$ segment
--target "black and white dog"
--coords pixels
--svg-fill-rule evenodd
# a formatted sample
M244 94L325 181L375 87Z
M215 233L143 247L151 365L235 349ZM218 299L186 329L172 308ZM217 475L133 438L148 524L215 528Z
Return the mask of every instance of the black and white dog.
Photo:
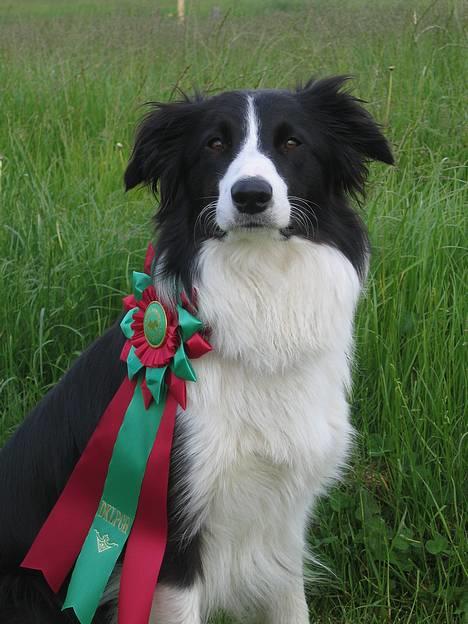
M213 352L194 362L199 382L188 385L188 409L178 413L171 466L169 542L154 600L154 621L160 624L201 624L217 608L228 610L243 622L259 619L270 624L307 624L308 616L303 579L307 521L316 499L339 474L347 457L352 437L346 394L350 384L353 317L367 268L369 251L365 228L348 202L348 196L362 193L369 159L392 163L390 147L361 102L343 90L343 77L310 82L296 91L278 90L239 91L155 106L140 126L125 178L127 190L144 183L160 193L157 226L155 277L157 290L170 305L178 288L197 292L198 315L209 329ZM124 378L125 368L118 358L125 340L118 324L96 341L77 361L60 382L32 412L0 453L0 623L5 624L47 624L76 621L70 613L60 613L61 597L54 597L38 574L18 567L61 491L104 410ZM114 622L118 577L115 573L94 622Z

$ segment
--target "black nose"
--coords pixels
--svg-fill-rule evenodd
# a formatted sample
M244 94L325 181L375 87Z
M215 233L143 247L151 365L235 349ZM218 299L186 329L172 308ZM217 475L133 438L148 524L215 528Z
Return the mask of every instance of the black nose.
M254 214L264 211L267 207L272 197L272 187L267 181L259 177L243 178L235 182L231 189L231 195L235 206L241 213Z

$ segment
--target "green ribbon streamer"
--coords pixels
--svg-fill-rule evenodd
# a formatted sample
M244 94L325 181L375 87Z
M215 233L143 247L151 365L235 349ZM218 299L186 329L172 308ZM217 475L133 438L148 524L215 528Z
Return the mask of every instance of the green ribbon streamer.
M152 280L150 276L145 273L138 272L134 271L132 277L132 281L133 291L134 295L137 300L141 300L143 292L146 288L152 284Z
M184 308L178 304L177 307L178 316L180 329L181 329L182 340L185 341L192 337L195 333L203 328L203 323L198 319L191 314Z
M164 377L167 369L167 366L156 368L147 368L145 377L147 385L156 403L160 403L163 392L163 388L165 387L164 381Z
M128 311L125 315L120 324L123 333L128 340L133 336L133 329L130 327L133 322L133 315L139 309L136 307Z
M127 365L128 377L132 380L135 376L143 366L140 360L136 354L135 348L132 344L132 346L127 357Z
M63 609L73 608L81 624L91 624L94 615L113 569L128 537L135 518L141 486L146 466L161 420L165 405L166 387L160 389L162 401L154 402L145 410L140 381L136 385L133 397L128 407L115 444L101 500L95 517L74 568Z
M190 381L196 381L196 375L192 366L189 360L186 355L183 344L181 343L174 356L173 360L171 364L171 368L177 377Z

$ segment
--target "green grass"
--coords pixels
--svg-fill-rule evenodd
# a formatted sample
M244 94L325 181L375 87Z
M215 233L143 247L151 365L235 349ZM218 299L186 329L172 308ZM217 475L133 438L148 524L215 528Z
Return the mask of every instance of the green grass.
M312 75L355 74L354 88L381 122L387 122L398 165L392 169L374 165L364 217L369 226L374 250L367 295L360 307L357 325L357 351L352 402L354 423L360 434L346 481L320 503L309 537L317 557L335 573L321 572L322 579L310 587L311 620L318 623L381 624L442 624L468 621L466 513L466 370L463 352L464 296L466 273L464 203L466 172L463 161L464 80L462 5L455 2L415 2L346 0L230 2L218 0L222 18L212 19L209 0L189 3L185 26L169 15L176 2L143 0L70 3L63 0L20 0L0 4L0 151L3 155L0 183L0 272L3 296L0 311L0 444L12 433L25 414L57 380L86 345L109 325L120 310L120 297L129 290L129 269L140 267L151 230L152 198L144 191L123 195L122 174L130 150L133 129L145 100L172 98L178 88L189 91L195 85L210 93L230 88L291 85ZM394 66L392 94L389 101L389 66Z

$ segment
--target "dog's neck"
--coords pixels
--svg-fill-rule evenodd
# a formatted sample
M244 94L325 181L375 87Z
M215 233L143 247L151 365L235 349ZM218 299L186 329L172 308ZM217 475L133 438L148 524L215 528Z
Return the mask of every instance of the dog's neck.
M239 361L257 372L277 372L298 364L305 358L324 351L350 353L352 345L352 327L355 308L361 288L358 276L352 265L338 250L326 245L315 244L296 237L285 240L247 235L220 240L209 240L203 244L198 260L196 284L198 295L198 316L210 329L210 339L215 351L225 358Z

